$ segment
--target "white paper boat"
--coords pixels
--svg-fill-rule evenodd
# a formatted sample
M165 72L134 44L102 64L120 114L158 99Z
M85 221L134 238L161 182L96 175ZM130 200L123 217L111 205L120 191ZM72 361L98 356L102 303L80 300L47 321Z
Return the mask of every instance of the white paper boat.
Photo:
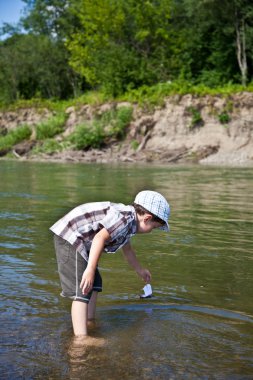
M144 294L139 297L143 298L150 298L152 295L152 288L150 284L146 284L143 289L144 293Z

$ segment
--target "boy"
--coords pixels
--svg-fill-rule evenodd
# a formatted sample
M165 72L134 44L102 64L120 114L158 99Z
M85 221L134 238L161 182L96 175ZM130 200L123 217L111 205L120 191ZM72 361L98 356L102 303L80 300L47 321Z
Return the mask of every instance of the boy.
M148 233L157 228L169 231L168 219L170 212L170 208L165 198L159 193L150 190L138 193L133 204L128 206L109 202L97 202L84 204L76 207L53 225L50 229L55 235L54 239L59 273L62 289L61 296L73 299L71 312L74 336L86 336L88 321L94 319L96 306L97 294L102 291L102 279L97 267L100 256L104 252L114 253L121 248L128 262L145 282L150 282L151 276L149 271L141 267L130 244L130 238L137 233Z

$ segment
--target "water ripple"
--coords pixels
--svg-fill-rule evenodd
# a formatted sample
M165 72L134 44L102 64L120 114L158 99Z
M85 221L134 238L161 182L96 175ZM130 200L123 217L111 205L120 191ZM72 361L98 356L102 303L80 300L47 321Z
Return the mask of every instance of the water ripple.
M31 219L34 217L30 214L26 213L18 213L10 212L4 211L6 212L0 212L0 219L4 219L9 220L7 219L20 220L27 219Z
M160 311L164 310L171 311L169 310L177 311L192 312L196 313L205 314L226 319L231 319L238 320L246 322L253 323L253 316L245 314L240 312L223 309L219 309L206 306L183 305L173 304L162 304L147 303L143 304L133 304L121 305L105 306L100 309L103 310L121 310L133 312L145 311L146 310L153 311L160 310Z

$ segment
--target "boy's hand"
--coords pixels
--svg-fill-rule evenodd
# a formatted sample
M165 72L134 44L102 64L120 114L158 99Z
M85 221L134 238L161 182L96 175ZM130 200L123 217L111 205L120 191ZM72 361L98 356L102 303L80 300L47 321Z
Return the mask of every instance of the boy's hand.
M151 273L148 271L150 270L144 269L143 268L139 270L138 273L140 277L142 277L143 280L147 283L149 283L151 280Z
M88 265L83 274L80 286L84 295L89 293L93 288L94 279L95 275L95 271L97 267L99 259L101 255L104 248L105 243L110 237L109 233L108 232L105 228L102 228L94 237L92 243L89 255Z
M149 283L151 280L151 275L149 271L149 270L142 268L137 259L135 253L132 248L130 243L128 243L122 248L124 254L127 259L128 263L132 266L141 278L147 283Z
M92 270L86 269L83 274L82 279L80 285L81 290L82 288L82 292L84 295L89 293L92 290L93 286L94 279L95 275L95 272Z

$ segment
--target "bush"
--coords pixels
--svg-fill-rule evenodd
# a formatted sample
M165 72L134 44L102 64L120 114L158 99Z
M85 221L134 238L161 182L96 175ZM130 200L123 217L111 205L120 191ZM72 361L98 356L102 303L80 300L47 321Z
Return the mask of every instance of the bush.
M191 123L189 127L190 129L194 129L194 128L203 126L204 124L204 122L202 118L201 114L198 109L197 109L193 107L188 107L187 110L191 115L192 117Z
M214 70L207 70L203 69L198 79L198 83L203 85L203 84L207 87L212 88L216 88L225 84L224 81L224 73Z
M31 135L31 128L27 125L23 125L11 131L6 135L1 137L0 138L0 151L4 151L3 150L7 151L11 149L14 145L24 140L28 139Z
M65 124L66 115L63 113L59 113L58 115L54 116L43 122L42 122L36 126L36 138L39 140L43 140L49 138L51 138L60 133L63 132L64 122Z
M120 107L120 108L116 110L112 110L104 112L98 122L104 130L107 126L106 134L106 137L110 137L123 138L125 135L127 125L131 122L132 116L133 111L131 107Z
M230 120L230 117L228 113L227 112L223 112L219 114L218 117L221 124L228 124Z
M134 140L131 141L131 148L136 151L137 150L139 146L139 142L138 141L134 139Z
M104 131L100 124L99 123L95 123L91 126L84 124L78 125L75 131L70 137L70 141L74 144L77 149L86 149L91 147L94 148L98 148L102 146L104 141L105 136Z
M59 142L54 139L45 139L42 144L38 145L33 148L32 153L35 154L42 153L51 154L55 152L60 152L69 147L69 143L65 141L61 142Z
M126 126L130 123L132 116L132 107L121 107L116 110L112 110L104 112L101 116L97 116L94 121L92 125L85 123L77 126L75 132L71 135L69 139L75 146L78 149L99 148L103 145L109 140L113 138L123 138L125 134Z
M117 110L116 115L116 122L113 131L117 138L118 137L122 137L125 135L126 129L126 128L130 123L132 119L133 109L130 107L121 107Z

